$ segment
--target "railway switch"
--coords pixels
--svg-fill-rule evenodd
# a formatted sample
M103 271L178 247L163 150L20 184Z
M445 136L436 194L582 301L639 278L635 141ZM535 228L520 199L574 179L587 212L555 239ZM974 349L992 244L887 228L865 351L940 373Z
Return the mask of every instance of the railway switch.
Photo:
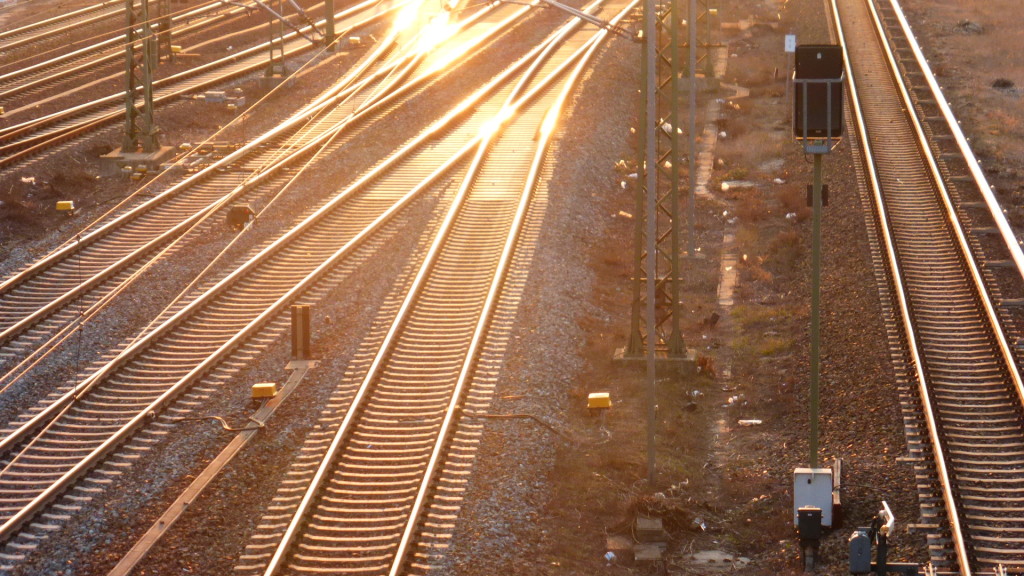
M849 543L849 565L851 574L858 575L869 574L871 571L871 539L867 529L862 528L857 530L850 536Z
M895 518L886 502L882 501L882 508L872 520L871 526L857 529L851 536L849 540L849 565L850 573L854 575L875 574L879 576L884 576L890 574L904 574L910 576L916 576L920 574L920 569L918 565L913 563L889 563L887 537L894 532ZM872 561L872 545L876 547L874 563Z

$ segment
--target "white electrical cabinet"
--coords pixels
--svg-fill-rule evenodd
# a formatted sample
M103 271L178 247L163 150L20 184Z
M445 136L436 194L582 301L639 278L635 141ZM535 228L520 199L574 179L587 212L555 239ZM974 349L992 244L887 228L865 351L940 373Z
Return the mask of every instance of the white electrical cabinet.
M799 508L808 506L820 508L822 513L822 525L827 528L832 526L833 513L832 504L833 481L831 468L797 468L794 472L794 479L793 526L797 526Z

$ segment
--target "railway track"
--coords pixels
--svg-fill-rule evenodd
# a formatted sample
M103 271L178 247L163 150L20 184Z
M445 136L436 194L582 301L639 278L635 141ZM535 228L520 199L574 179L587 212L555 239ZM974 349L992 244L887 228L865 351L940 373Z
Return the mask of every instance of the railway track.
M79 234L76 239L0 283L0 343L6 347L0 365L7 368L30 352L39 353L47 350L38 343L67 333L68 326L80 320L81 307L69 310L72 303L87 308L102 304L124 282L115 280L119 275L133 275L132 267L139 265L163 247L204 223L214 213L237 201L260 203L274 186L289 177L289 167L308 155L320 144L337 137L340 122L348 120L348 126L359 125L349 118L362 104L367 104L370 91L379 81L374 75L385 76L399 61L372 74L371 66L379 66L389 46L371 53L368 61L350 76L274 130L210 163L190 176L168 187L151 199ZM351 25L359 25L360 14L356 9ZM28 334L24 333L45 320L46 324Z
M0 501L4 501L6 522L0 531L7 544L5 560L16 565L70 512L102 491L102 486L131 464L135 452L159 440L178 417L165 411L175 399L192 387L194 398L183 404L199 403L216 388L217 382L196 383L220 366L244 361L226 359L246 342L266 343L275 339L256 332L266 325L281 332L281 308L313 291L325 276L354 265L345 261L409 204L420 198L446 194L447 186L436 186L434 181L458 167L475 148L475 135L486 122L494 123L486 107L468 100L429 130L260 253L119 354L115 360L72 389L54 413L42 419L46 427L25 426L32 434L8 436L0 445L6 456L0 478ZM482 28L492 35L518 22L529 8L502 7L480 15L489 21ZM439 138L461 144L456 154L437 165L444 147L434 141ZM478 102L512 80L507 74L472 98ZM420 64L430 70L446 64L450 56L425 57ZM415 173L433 172L410 191L410 178L403 166ZM59 499L54 512L44 512L41 520L25 525ZM127 447L111 456L111 451L127 440ZM488 34L479 34L470 44L483 42ZM91 482L81 477L95 467Z
M430 65L425 73L401 83L422 58L413 55L382 62L392 43L388 39L357 71L288 122L170 188L153 199L89 232L0 284L0 342L4 345L0 364L6 372L0 378L5 392L40 397L38 410L19 413L22 423L39 410L54 409L45 387L29 386L30 381L53 381L53 368L76 362L67 358L67 349L75 349L79 332L117 303L113 301L158 260L172 258L182 237L209 242L212 214L221 214L230 203L244 201L262 210L286 183L296 176L311 156L331 154L343 148L351 135L386 115L386 111L416 95L416 91L435 81L440 68ZM9 432L20 426L11 424L16 415L11 404L0 408L0 422ZM492 35L482 34L467 45L469 52L478 51ZM111 350L96 350L110 356ZM222 242L234 237L221 235Z
M96 29L99 25L112 23L119 16L123 22L124 3L117 0L107 0L91 6L69 12L44 20L0 32L0 63L6 61L10 54L17 54L32 49L38 49L38 45L58 41L66 41L68 36L73 33L79 35L84 31Z
M76 90L95 84L123 79L123 64L125 56L124 32L101 39L93 39L64 46L60 53L39 62L26 65L16 62L6 68L18 67L0 75L0 104L5 107L5 116L10 121L21 112L37 109L41 99L37 96L74 79ZM212 2L170 16L171 32L175 41L199 35L207 35L223 26L235 24L238 16L252 14L251 10L245 7L231 6L226 9L220 2ZM88 84L83 85L82 78L88 76L94 77L102 70L108 70L108 75L98 79L90 79ZM160 32L160 23L156 23L153 30ZM192 49L202 49L200 44ZM261 21L261 30L266 26ZM121 70L114 69L119 65Z
M475 445L474 438L457 429L480 411L487 402L466 403L481 351L487 339L506 273L544 164L551 126L602 35L578 34L567 39L535 64L538 84L529 87L521 80L507 97L496 99L498 119L510 115L509 109L521 109L505 128L492 127L482 139L446 217L394 317L365 370L350 370L351 381L343 383L348 401L337 401L323 413L321 433L310 439L304 451L236 569L238 574L287 574L314 571L393 575L429 571L449 535ZM564 76L563 85L545 85L546 81Z
M0 168L9 167L46 152L55 153L55 147L123 119L124 92L115 94L16 124L0 128ZM200 66L154 81L154 106L164 105L186 95L212 87L249 73L264 70L267 64L266 56L269 43L262 43ZM300 55L316 48L304 35L309 35L311 26L307 26L284 35L283 54L286 59ZM367 13L377 2L366 0L335 15L340 32L356 24L350 20L360 13ZM394 9L390 7L376 14L362 18L367 22L373 21L382 14Z
M1016 351L1010 343L1020 336L1012 308L1014 296L1021 294L1021 251L903 17L896 0L832 0L833 14L847 56L849 81L877 226L878 274L894 302L889 327L893 342L903 342L893 353L904 394L904 417L920 493L923 527L927 532L932 563L938 573L979 574L1003 570L1024 572L1024 396Z

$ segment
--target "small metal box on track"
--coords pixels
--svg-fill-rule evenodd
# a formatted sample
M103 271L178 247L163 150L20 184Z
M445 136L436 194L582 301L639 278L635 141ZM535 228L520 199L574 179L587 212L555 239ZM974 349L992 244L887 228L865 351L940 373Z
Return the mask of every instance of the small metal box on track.
M591 393L588 397L588 408L592 410L595 409L607 409L611 407L611 403L610 394L606 392L600 393Z
M259 399L272 398L277 394L277 387L276 383L270 382L265 383L257 383L252 386L252 398L259 400Z

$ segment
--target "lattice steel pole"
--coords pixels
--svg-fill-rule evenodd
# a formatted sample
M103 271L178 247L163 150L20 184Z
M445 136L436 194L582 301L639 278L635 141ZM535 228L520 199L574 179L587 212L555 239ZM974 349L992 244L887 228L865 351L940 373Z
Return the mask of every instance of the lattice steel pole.
M648 350L664 351L670 358L686 357L686 350L680 327L680 276L679 226L680 218L679 186L681 179L679 113L681 92L679 84L680 78L679 0L671 0L673 5L662 5L660 12L654 4L645 15L645 58L642 64L644 111L641 115L642 143L638 160L637 221L630 338L625 351L627 356L638 357ZM645 208L646 200L653 197L653 207ZM647 36L647 26L653 28L652 36ZM644 310L654 308L654 313L645 315ZM643 289L645 282L654 288Z
M152 88L153 70L156 64L156 41L149 18L148 0L142 0L136 10L133 0L126 0L126 80L125 99L126 117L122 148L122 153L132 153L141 147L142 151L147 153L159 150L157 136L158 130L153 119L153 92ZM142 89L142 107L137 106L140 84ZM136 49L136 43L141 46L141 54Z
M268 68L266 69L265 76L269 77L286 75L286 71L284 51L284 17L285 17L283 0L277 0L277 18L272 12L269 16L270 38L269 48L270 52Z
M165 58L169 61L173 61L172 36L172 26L170 5L169 0L158 0L158 16L157 16L159 28L158 39L159 37L157 59Z

